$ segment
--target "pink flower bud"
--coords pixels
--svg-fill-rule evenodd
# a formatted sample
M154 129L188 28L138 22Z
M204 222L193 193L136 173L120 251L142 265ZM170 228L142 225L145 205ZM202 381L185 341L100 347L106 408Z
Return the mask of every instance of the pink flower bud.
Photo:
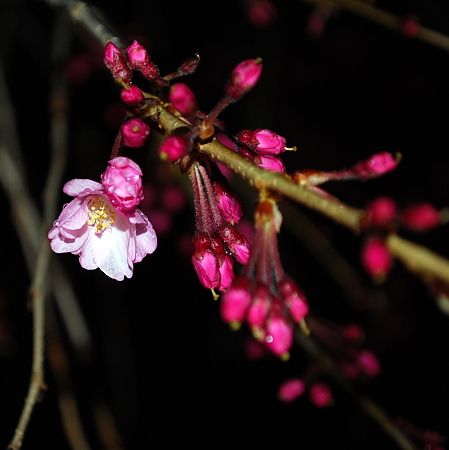
M377 358L371 351L367 350L362 350L357 356L357 364L363 371L367 375L373 377L379 374L381 369L380 364Z
M149 127L146 123L139 119L133 118L124 123L121 128L123 139L124 144L129 147L139 147L143 146L150 133Z
M219 265L220 283L218 287L218 291L226 291L232 284L234 278L233 263L232 258L225 254L219 259L220 263Z
M229 289L222 297L220 307L220 312L223 320L228 323L236 322L241 323L244 319L247 309L251 303L251 295L249 289L249 281L245 278L236 278Z
M285 151L285 146L286 142L285 138L267 129L260 129L255 131L253 136L257 143L252 149L254 151L260 154L272 155L276 155L281 152Z
M294 281L288 278L284 278L279 284L278 288L280 294L284 300L293 320L298 323L305 318L309 310L305 295L302 290L298 287Z
M283 382L280 386L278 390L278 399L283 402L288 403L293 401L300 396L305 392L305 382L297 378L293 378Z
M279 316L275 316L267 319L266 328L265 345L276 355L286 359L289 357L289 350L293 342L293 326L284 318Z
M367 273L381 282L389 272L392 265L392 258L390 253L387 248L383 239L373 236L367 240L361 254L362 263Z
M423 203L408 207L401 213L401 220L404 226L414 231L423 232L435 227L441 223L441 216L439 211L432 205L428 203Z
M113 76L116 81L120 82L121 80L127 84L129 84L132 77L132 73L126 62L125 56L123 54L117 46L111 42L108 42L105 48L104 57L104 63L112 73Z
M195 56L188 59L182 63L178 70L181 75L189 75L195 73L196 70L200 61L200 57L199 54L195 54Z
M215 288L219 286L220 282L219 262L216 254L212 247L211 239L207 234L199 233L194 236L193 244L194 248L194 253L192 257L192 263L200 281L205 288Z
M348 341L355 342L361 342L364 338L364 333L362 327L358 324L354 323L354 324L347 325L343 330L343 335Z
M189 151L189 143L185 137L179 136L170 136L163 142L159 148L159 154L161 159L170 161L170 162L174 163L176 162Z
M281 173L285 173L286 171L285 167L282 161L279 157L275 156L267 155L257 155L257 156L254 161L257 165L267 170L281 172Z
M330 388L327 384L321 383L316 383L309 389L309 394L310 400L312 404L319 408L323 408L332 405L333 401L333 397L332 392Z
M354 168L354 173L358 178L362 179L366 179L379 176L391 171L397 167L398 161L394 158L392 154L387 152L381 152L383 153L374 154L368 159L357 164Z
M404 36L408 38L416 38L418 35L420 30L420 26L419 19L416 15L412 14L411 14L407 16L406 16L402 23L401 30Z
M143 198L143 189L141 180L142 172L140 168L135 162L128 158L124 157L117 157L109 161L109 165L105 172L101 175L101 179L105 192L112 204L122 215L126 215L126 211L133 211Z
M139 106L142 102L144 97L142 91L136 86L132 85L127 89L123 89L120 94L121 98L123 102L130 106L135 106L133 107Z
M233 71L231 75L231 79L226 88L226 92L228 96L235 100L239 99L242 95L252 89L259 80L263 67L260 59L249 59L238 64Z
M213 187L214 189L216 202L221 214L225 220L229 223L233 225L238 223L243 215L243 208L241 203L237 196L222 184L217 182L213 182Z
M182 83L176 83L171 86L169 92L169 100L173 106L176 110L186 117L190 117L196 112L197 108L197 102L194 94L190 88L186 85Z
M258 285L254 293L251 305L248 309L247 319L248 325L252 328L263 328L269 310L270 304L270 294L266 285Z
M396 217L397 213L397 206L394 200L384 197L380 197L375 200L369 204L367 208L367 212L370 216L370 225L375 227L384 228L392 225Z
M250 245L246 238L238 232L237 232L233 226L229 225L225 225L218 230L218 234L234 257L238 262L242 264L246 264L249 259Z
M141 46L136 40L126 49L128 56L129 62L132 68L139 71L145 78L151 80L159 78L159 70L156 65L152 63L147 52L143 46Z

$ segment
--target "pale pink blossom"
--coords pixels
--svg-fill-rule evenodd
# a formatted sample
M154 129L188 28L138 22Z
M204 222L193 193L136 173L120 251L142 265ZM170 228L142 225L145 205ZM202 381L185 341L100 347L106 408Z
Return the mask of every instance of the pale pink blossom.
M104 187L100 184L91 180L83 179L74 179L65 184L63 191L68 195L75 197L62 211L59 217L48 234L52 250L57 253L72 253L78 255L81 266L86 269L91 270L98 268L111 278L121 281L124 277L131 278L133 273L133 264L142 260L146 254L153 253L157 245L157 238L152 226L145 215L138 209L131 210L126 217L118 213L106 195Z
M143 174L140 168L135 162L128 158L124 157L116 157L109 161L109 165L105 172L101 175L102 184L108 197L112 204L118 211L121 215L127 215L130 210L132 214L136 206L143 200L143 190L141 178Z

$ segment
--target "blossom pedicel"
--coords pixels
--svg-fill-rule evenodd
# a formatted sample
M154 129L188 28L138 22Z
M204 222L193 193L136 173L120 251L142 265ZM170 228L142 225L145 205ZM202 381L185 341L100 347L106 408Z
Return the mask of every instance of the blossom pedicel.
M131 278L133 273L133 264L140 261L148 254L153 253L157 245L157 237L149 220L136 206L141 195L138 182L134 179L131 192L126 188L131 185L125 183L122 175L130 171L133 177L141 173L140 168L128 158L121 157L111 160L111 168L106 171L104 177L106 186L88 179L74 179L65 184L63 191L68 195L75 197L63 210L48 234L52 250L56 253L72 253L78 255L81 266L86 269L91 270L98 268L111 278L121 281L124 277ZM131 195L123 197L120 193L124 191ZM110 193L115 181L117 188ZM117 204L118 208L114 206L113 201Z

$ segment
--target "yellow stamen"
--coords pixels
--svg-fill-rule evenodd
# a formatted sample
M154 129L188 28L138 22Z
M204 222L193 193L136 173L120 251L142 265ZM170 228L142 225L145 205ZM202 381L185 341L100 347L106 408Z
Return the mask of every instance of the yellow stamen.
M87 209L88 217L87 224L94 227L95 233L99 233L110 226L115 222L115 211L108 201L104 197L100 196L91 196L87 202Z

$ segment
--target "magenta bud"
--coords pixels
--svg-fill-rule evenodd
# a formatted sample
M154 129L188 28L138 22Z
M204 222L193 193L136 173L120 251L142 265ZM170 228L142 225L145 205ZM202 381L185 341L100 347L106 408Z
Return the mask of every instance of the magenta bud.
M410 206L404 209L401 214L401 220L404 226L414 231L421 232L426 231L435 227L441 223L441 214L434 206L428 203L419 204Z
M286 139L283 137L267 129L260 129L255 131L253 136L257 143L252 149L255 153L270 155L276 155L285 150Z
M280 172L285 174L286 170L282 161L279 157L275 156L267 155L257 155L254 161L258 166L267 170Z
M128 66L124 55L116 45L111 42L108 42L105 48L104 57L104 62L105 64L111 72L114 78L118 82L123 81L124 83L129 84L132 77L132 72Z
M392 256L387 248L383 239L373 236L367 240L361 254L362 263L367 273L371 276L380 281L382 281L391 269L392 263Z
M229 289L222 297L220 307L220 312L223 320L228 323L237 322L235 323L240 323L244 320L247 309L251 303L251 294L249 290L249 281L245 278L236 278Z
M127 121L122 125L121 130L124 144L129 147L139 147L143 146L148 137L150 133L150 128L146 123L139 119L134 118Z
M263 285L258 285L255 290L252 301L251 305L248 309L247 318L248 325L252 328L263 328L270 308L271 298L269 291L267 286Z
M144 98L142 91L136 86L132 85L127 89L123 89L120 94L120 96L123 102L130 106L136 107L140 105L142 102Z
M231 79L226 88L226 92L228 96L235 100L239 99L242 95L252 89L259 80L263 67L260 59L249 59L238 64L234 69L231 75Z
M371 351L367 350L362 350L357 356L357 363L358 365L366 375L373 377L378 375L381 369L380 364L377 358Z
M210 237L207 234L199 233L194 236L193 244L194 248L194 253L192 257L192 263L200 281L205 288L216 288L219 286L220 282L219 261L216 253L213 249Z
M183 83L176 83L171 86L168 94L170 103L172 103L173 107L183 115L187 117L191 117L195 113L197 109L197 102L194 94L188 86Z
M232 254L237 261L242 264L246 264L249 260L250 246L249 242L247 240L243 235L236 231L234 227L230 225L225 225L218 230L219 236L225 244L228 249Z
M109 165L105 172L101 175L101 181L107 195L112 204L122 215L126 215L126 211L133 211L143 198L143 189L141 180L142 172L140 168L135 162L128 158L124 157L117 157L109 161Z
M239 222L243 215L243 208L241 202L237 196L223 185L217 182L213 182L213 186L215 194L215 198L216 202L221 214L226 221L232 225L239 223Z
M283 402L288 403L293 401L304 393L306 387L304 381L297 378L293 378L283 382L280 386L278 390L278 394L277 395L279 400Z
M354 173L358 178L362 179L366 179L379 176L384 174L395 169L398 165L398 161L394 158L392 154L388 152L381 152L383 153L374 154L368 159L357 164L354 168Z
M161 159L171 161L169 162L175 163L183 156L188 153L189 147L189 142L184 137L180 136L170 136L163 142L159 148L159 154Z
M367 206L367 212L370 216L370 225L375 227L384 228L392 225L395 220L397 213L397 206L394 200L386 197L381 197L376 199Z
M309 309L305 295L303 291L298 287L294 281L288 278L286 278L280 282L278 288L280 294L284 300L287 306L291 316L295 322L299 322L305 318L308 313Z
M333 396L332 392L330 388L327 384L323 383L316 383L309 389L309 397L312 404L319 408L322 408L333 405Z
M221 258L219 258L219 265L220 283L218 287L219 291L226 291L232 284L234 277L233 264L233 260L227 254L223 254Z
M289 358L289 351L293 342L293 326L283 317L275 316L268 319L266 323L266 334L264 340L266 346L276 355L282 358Z
M150 58L145 48L142 46L136 40L126 49L128 56L129 62L132 68L139 71L145 78L151 80L159 78L159 70L155 64L151 62Z

